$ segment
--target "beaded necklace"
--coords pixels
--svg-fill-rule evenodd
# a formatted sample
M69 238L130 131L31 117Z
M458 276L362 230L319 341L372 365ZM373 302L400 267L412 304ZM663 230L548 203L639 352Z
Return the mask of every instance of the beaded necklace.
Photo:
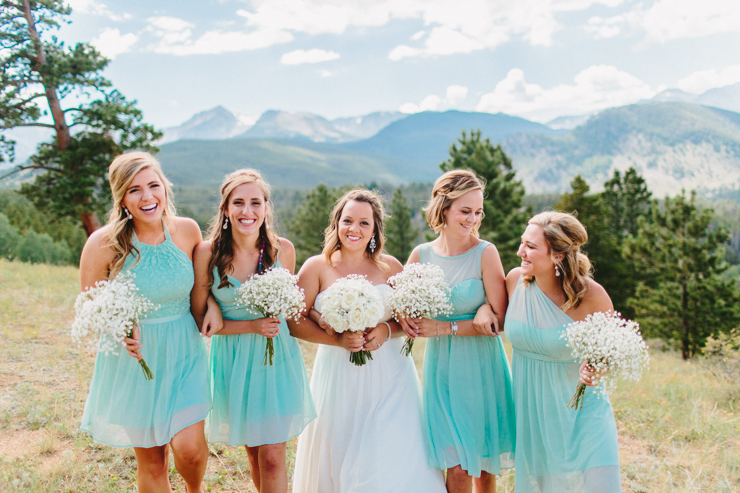
M261 239L260 253L259 257L257 273L261 272L262 268L262 263L264 250L265 244L264 238Z

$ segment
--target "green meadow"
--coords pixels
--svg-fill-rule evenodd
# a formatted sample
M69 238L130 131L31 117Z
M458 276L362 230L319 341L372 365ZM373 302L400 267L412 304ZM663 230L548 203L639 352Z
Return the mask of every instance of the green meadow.
M97 444L78 429L95 356L75 346L68 335L74 314L73 303L78 290L77 268L27 264L0 260L0 333L3 349L0 361L0 490L14 492L104 492L135 491L135 460L131 450L120 450ZM640 382L622 383L612 399L619 431L623 491L630 492L732 492L740 489L740 387L718 375L700 361L682 362L680 355L657 344L652 350L651 366ZM208 491L253 492L246 454L243 449L212 445L206 481ZM513 473L507 472L499 482L499 492L513 492ZM302 345L310 372L316 347ZM423 344L416 343L413 355L418 368L422 362ZM184 487L173 467L171 477L174 490L183 492ZM294 441L289 450L291 475L295 448Z

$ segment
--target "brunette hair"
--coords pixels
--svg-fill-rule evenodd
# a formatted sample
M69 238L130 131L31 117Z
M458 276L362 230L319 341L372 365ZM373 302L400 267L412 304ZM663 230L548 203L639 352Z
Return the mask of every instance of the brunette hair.
M471 191L478 190L485 192L485 181L472 171L460 169L456 169L447 172L438 178L434 184L431 197L426 207L424 208L426 220L435 233L439 233L445 224L445 218L444 214L451 206L456 199ZM471 232L474 236L479 237L480 222L478 222Z
M113 202L113 206L109 213L107 237L108 245L114 250L114 256L109 267L108 278L113 278L121 271L128 255L132 253L137 257L134 265L140 260L140 254L137 248L133 245L132 238L134 230L133 220L129 220L122 203L126 193L136 175L145 169L151 169L158 175L165 189L166 204L162 212L162 217L166 224L171 222L176 213L174 205L174 195L169 181L165 176L158 161L151 154L144 152L130 152L116 157L109 166L109 181Z
M270 200L270 187L257 170L251 169L240 169L226 176L220 188L221 198L217 214L211 221L208 235L211 245L212 256L209 265L209 286L214 285L213 269L217 269L219 276L218 289L232 285L228 278L228 274L233 271L234 252L232 238L232 225L224 228L230 196L235 189L243 184L256 183L263 195L266 205ZM272 209L268 204L264 220L259 229L258 247L261 251L262 264L258 273L264 272L274 264L278 257L279 245L279 239L275 231ZM267 224L272 225L268 229Z
M558 277L567 300L561 308L564 312L579 306L588 290L588 279L592 278L592 264L587 256L579 249L588 239L587 231L580 221L569 213L549 211L537 214L527 222L531 225L537 225L542 228L546 242L551 254L562 254L563 258L557 265L563 273ZM528 284L534 280L534 276L525 276L523 280L524 284Z
M383 251L385 242L384 229L384 222L385 212L381 199L374 193L368 190L362 189L355 189L348 192L337 201L330 215L330 223L324 233L324 247L322 252L325 257L328 264L333 267L335 266L332 257L333 253L340 249L341 243L338 232L339 223L344 208L349 201L354 201L366 203L371 206L373 213L374 229L373 234L376 238L375 249L371 251L369 242L365 252L367 256L384 271L390 270L390 266L381 260L381 256Z

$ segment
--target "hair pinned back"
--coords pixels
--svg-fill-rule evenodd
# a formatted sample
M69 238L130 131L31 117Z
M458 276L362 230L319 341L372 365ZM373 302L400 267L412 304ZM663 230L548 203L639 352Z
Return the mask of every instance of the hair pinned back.
M472 171L460 169L456 169L445 173L437 179L433 187L431 198L424 210L426 214L426 219L430 227L438 234L444 226L445 222L445 213L456 199L471 191L478 190L485 192L485 182ZM479 221L472 230L472 234L479 238L479 228L481 223Z

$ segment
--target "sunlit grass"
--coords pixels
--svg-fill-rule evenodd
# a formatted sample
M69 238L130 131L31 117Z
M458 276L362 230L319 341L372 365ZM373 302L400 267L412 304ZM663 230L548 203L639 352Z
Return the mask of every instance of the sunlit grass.
M93 365L93 356L75 347L67 334L73 318L73 303L78 289L77 268L0 262L0 334L4 340L0 364L0 490L23 492L114 492L135 490L135 460L131 450L119 450L94 443L88 434L78 431ZM612 399L620 435L620 452L624 492L730 492L740 490L740 395L737 384L720 380L696 362L683 362L676 353L653 350L651 368L638 383L623 383ZM232 491L253 492L246 452L242 449L212 444L206 480L208 491ZM508 471L499 482L499 492L513 492L513 474ZM425 341L416 340L413 355L417 368L421 368ZM315 354L316 346L300 343L310 372ZM289 474L294 470L296 439L289 443ZM172 467L171 480L176 491L184 491L184 486ZM510 347L504 338L507 354L511 354Z

